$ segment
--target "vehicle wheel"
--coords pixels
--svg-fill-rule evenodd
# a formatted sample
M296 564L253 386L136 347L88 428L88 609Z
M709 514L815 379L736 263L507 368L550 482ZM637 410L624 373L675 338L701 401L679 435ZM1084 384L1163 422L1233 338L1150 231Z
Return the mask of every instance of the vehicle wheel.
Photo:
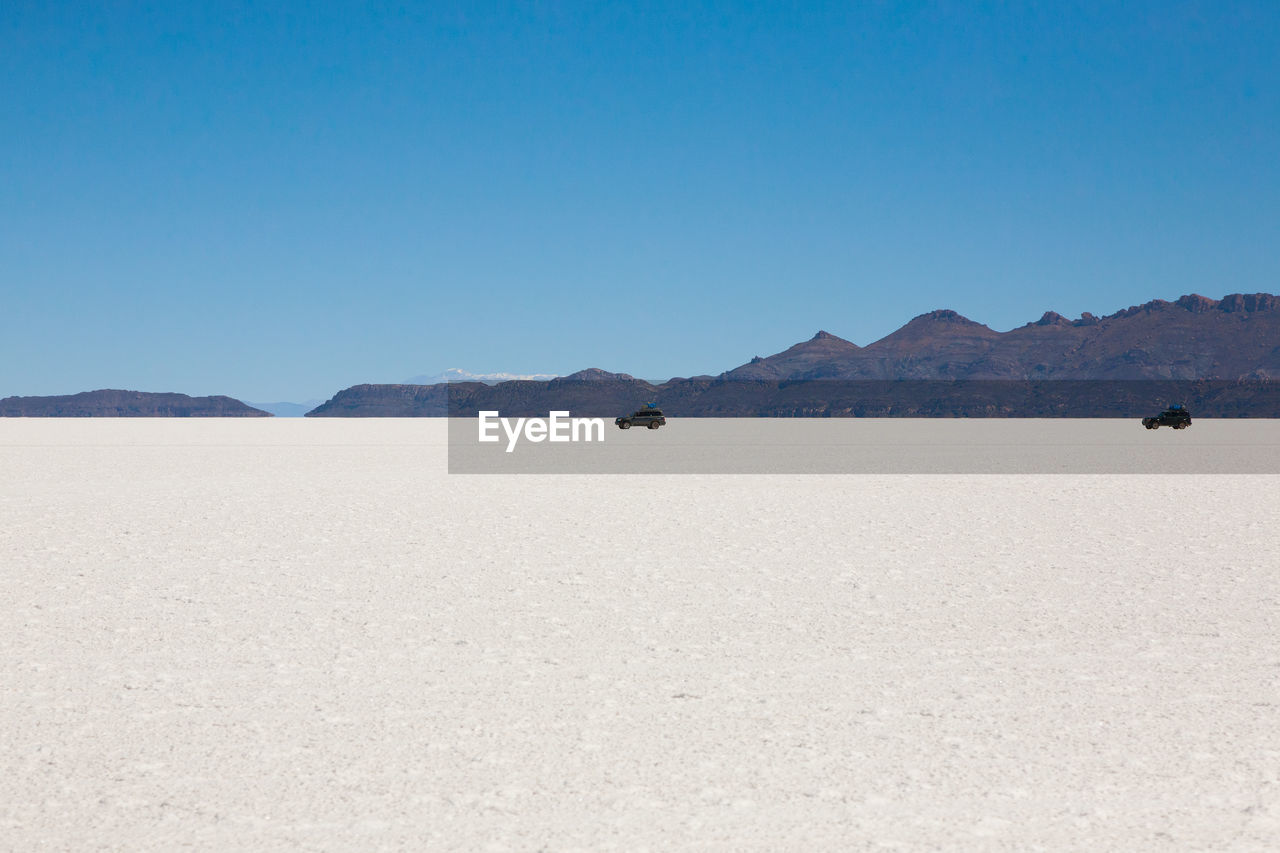
M619 428L625 430L631 428L631 422L624 420L619 423Z
M659 429L660 425L657 421L651 422L648 426L649 429L654 430Z

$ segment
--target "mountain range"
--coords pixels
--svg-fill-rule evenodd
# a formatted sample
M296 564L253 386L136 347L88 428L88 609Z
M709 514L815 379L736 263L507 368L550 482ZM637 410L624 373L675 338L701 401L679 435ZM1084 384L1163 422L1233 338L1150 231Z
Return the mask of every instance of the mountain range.
M1100 317L1087 312L1074 320L1050 311L1035 321L1002 333L947 309L922 314L880 340L861 346L823 330L775 355L754 358L723 373L652 382L592 367L560 378L539 374L474 373L457 369L399 384L365 384L347 388L314 408L294 403L245 404L229 397L189 397L183 394L104 390L54 397L10 397L0 400L0 416L66 417L87 416L246 416L383 417L469 415L481 409L532 416L563 408L581 415L612 415L652 401L676 416L1021 415L1080 415L1130 414L1132 408L1182 400L1224 415L1280 417L1272 386L1280 387L1280 295L1231 294L1217 301L1193 293L1173 301L1155 300Z
M991 380L1280 379L1280 297L1267 294L1235 294L1218 301L1192 294L1171 302L1156 300L1099 318L1089 313L1074 321L1049 311L1038 320L1002 333L946 309L916 317L891 334L863 348L821 330L813 338L767 358L757 358L722 375L728 379L781 380L810 379L883 380Z
M1129 415L1134 407L1193 401L1223 415L1280 416L1271 380L1280 381L1280 296L1261 294L1230 294L1219 301L1192 294L1172 302L1156 300L1100 317L1087 312L1073 321L1051 311L1023 326L1002 333L946 309L920 315L886 337L863 347L824 331L773 356L757 357L717 376L698 376L653 383L595 368L545 381L511 381L488 385L475 382L355 386L340 392L307 416L393 416L470 415L481 409L516 415L544 414L551 409L566 409L582 415L609 415L652 401L672 414L690 416L976 415L1077 416Z

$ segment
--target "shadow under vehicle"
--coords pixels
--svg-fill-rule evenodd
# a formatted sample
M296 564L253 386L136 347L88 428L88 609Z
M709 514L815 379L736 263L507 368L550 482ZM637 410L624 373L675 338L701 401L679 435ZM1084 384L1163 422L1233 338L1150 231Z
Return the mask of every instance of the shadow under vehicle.
M636 426L644 426L650 429L657 429L667 423L662 411L652 406L647 406L646 408L639 410L628 416L622 416L615 419L615 425L624 430Z
M1168 426L1174 429L1183 429L1191 425L1192 421L1189 413L1181 404L1167 409L1156 416L1143 418L1142 425L1149 430L1157 429L1161 426Z

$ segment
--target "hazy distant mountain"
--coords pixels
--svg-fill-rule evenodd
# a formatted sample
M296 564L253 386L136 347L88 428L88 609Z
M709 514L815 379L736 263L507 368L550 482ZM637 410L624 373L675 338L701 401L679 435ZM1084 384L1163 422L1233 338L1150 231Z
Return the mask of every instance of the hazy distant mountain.
M460 368L449 368L442 373L431 375L421 375L409 378L402 384L415 385L428 385L449 382L481 382L487 384L495 384L499 382L517 380L535 380L542 381L556 378L556 374L515 374L502 372L477 374Z
M303 417L308 412L324 401L317 399L313 399L300 403L284 402L262 403L249 401L249 405L268 412L277 417Z
M238 400L224 396L191 397L181 393L157 393L121 390L98 390L71 395L12 397L0 399L0 416L9 417L270 417L270 413L249 406Z
M616 414L652 400L676 416L1010 415L1121 415L1149 405L1193 401L1220 416L1280 417L1280 345L1280 297L1268 294L1233 294L1217 301L1193 294L1171 302L1156 300L1099 318L1087 312L1074 321L1049 311L1038 320L1002 334L947 309L920 315L889 335L863 348L824 331L769 358L756 358L717 377L703 376L657 383L594 368L547 381L380 386L370 384L347 389L309 414L316 416L420 416L494 409L517 416L564 408L582 415Z

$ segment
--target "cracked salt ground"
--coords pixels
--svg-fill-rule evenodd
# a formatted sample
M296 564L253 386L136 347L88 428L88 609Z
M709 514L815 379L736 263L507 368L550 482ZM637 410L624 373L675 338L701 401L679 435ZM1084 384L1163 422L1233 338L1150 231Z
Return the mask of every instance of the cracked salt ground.
M443 425L433 421L87 422L0 422L0 557L6 593L0 601L0 848L11 849L640 849L1275 849L1280 846L1280 541L1275 477L1201 476L1179 481L1195 499L1176 504L1150 498L1159 478L1123 476L662 477L656 501L619 503L616 477L447 477Z

